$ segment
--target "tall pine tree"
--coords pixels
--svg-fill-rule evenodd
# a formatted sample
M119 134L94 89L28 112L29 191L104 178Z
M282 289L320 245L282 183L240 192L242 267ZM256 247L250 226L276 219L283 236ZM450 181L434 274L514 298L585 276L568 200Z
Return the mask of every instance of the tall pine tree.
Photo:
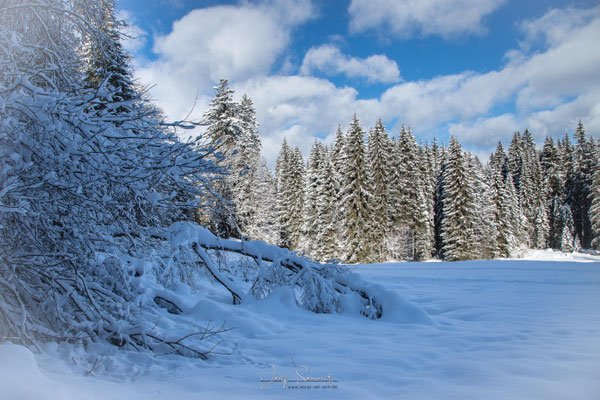
M473 239L474 238L476 218L475 212L476 202L473 178L468 168L469 164L458 140L452 136L445 165L443 184L443 215L441 233L443 243L442 252L444 258L450 261L465 260L477 258L476 249L476 244Z
M389 138L380 118L376 123L375 128L369 131L367 152L368 180L370 196L370 207L371 223L370 230L375 252L373 256L374 260L381 262L386 260L388 256L385 240L387 234L389 230L389 224L387 216L388 206L390 199L388 186L390 169L390 156L389 152L390 146Z
M344 149L343 178L344 186L342 190L342 202L344 209L343 227L344 255L345 261L351 263L361 263L370 262L372 258L371 243L368 231L370 223L367 167L364 144L364 130L355 114L349 128Z

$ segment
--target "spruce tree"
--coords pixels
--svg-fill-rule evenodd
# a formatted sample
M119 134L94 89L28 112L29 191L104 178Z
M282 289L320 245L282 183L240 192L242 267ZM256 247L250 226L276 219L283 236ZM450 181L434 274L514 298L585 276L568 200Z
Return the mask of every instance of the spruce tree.
M276 163L276 176L275 180L277 196L277 210L279 230L279 246L287 248L291 248L290 239L290 234L291 202L288 189L291 183L291 168L293 153L284 137L282 144Z
M81 46L80 51L82 58L82 67L86 87L97 89L103 84L108 85L104 93L111 93L108 97L102 96L103 102L121 104L112 112L127 112L132 108L128 102L137 96L131 72L129 68L130 58L121 43L122 32L126 25L123 21L117 19L115 15L115 2L111 0L99 0L89 4L82 4L75 9L87 16L89 24L95 29L88 29L86 34L81 38ZM106 106L99 105L98 107L105 108Z
M273 206L277 204L277 197L275 181L263 158L261 158L261 162L257 170L255 183L254 206L254 210L253 217L245 228L249 239L256 240L261 240L271 244L275 244L279 243L279 229L277 207Z
M490 169L496 172L502 180L505 183L509 172L508 161L504 148L501 142L498 143L496 150L491 156L489 165Z
M317 201L318 232L316 237L317 249L316 258L322 261L327 261L339 257L340 252L338 243L339 231L339 220L337 219L338 209L337 195L338 191L338 184L335 175L333 164L328 153L325 150L322 162L322 167L319 172L318 182Z
M306 170L303 213L302 238L300 246L309 255L314 257L316 253L316 248L317 244L316 239L319 228L319 223L317 207L319 187L319 180L320 172L323 167L324 149L320 141L315 140L311 149Z
M591 204L590 188L592 184L595 166L597 161L592 148L585 132L583 125L580 120L574 134L575 144L574 151L574 170L567 182L567 201L571 208L574 226L574 236L580 240L582 246L587 248L590 247L592 239L592 229L588 214Z
M393 210L393 230L400 241L397 244L396 257L414 259L416 258L416 239L415 234L418 220L425 221L419 214L420 203L425 201L423 195L421 200L419 192L422 181L422 174L420 170L420 155L418 146L410 128L408 130L403 126L400 133L395 150L395 175L393 179L395 185L393 195L394 199Z
M552 138L548 137L545 141L540 157L540 163L542 168L544 180L547 190L547 199L549 203L554 197L563 195L561 194L564 184L564 177L562 173L560 151L556 146Z
M434 186L433 175L431 171L433 167L433 160L429 160L428 147L419 146L418 150L419 158L419 167L417 200L418 204L414 228L415 236L415 249L414 260L425 260L431 258L434 248L434 212L433 208L434 190Z
M290 249L301 250L300 245L303 229L304 215L303 211L305 198L304 189L305 191L305 167L302 155L298 147L295 147L292 153L290 168L290 179L288 183L288 187L284 189L284 193L290 205L289 226L289 239Z
M400 161L397 138L390 138L390 170L388 176L388 191L389 199L386 205L387 210L386 212L388 224L388 233L385 238L386 242L386 249L388 256L391 260L398 260L404 257L401 250L401 231L399 222L400 214L399 210L400 192L401 188L399 171L400 167Z
M389 153L390 145L389 138L380 118L373 129L369 131L367 152L368 180L370 196L370 212L372 225L369 230L371 234L375 252L373 256L375 261L380 262L385 261L387 257L387 250L385 244L385 240L389 225L387 216L389 197L389 191L388 187L390 167L390 157Z
M561 210L562 225L563 227L561 237L561 251L566 252L571 252L579 250L579 243L578 239L574 235L574 224L571 209L569 204L564 204Z
M523 135L523 146L524 158L521 183L521 202L525 215L528 220L528 230L530 237L529 243L531 248L545 248L549 229L548 223L546 199L546 188L544 184L542 169L532 134L526 129Z
M439 148L439 168L436 176L436 180L434 196L434 249L437 257L443 257L442 250L443 252L443 233L444 208L445 178L447 163L447 149L443 144Z
M502 170L497 164L491 164L489 172L491 198L494 205L494 222L497 232L496 240L498 256L503 257L509 257L514 249L516 243L516 239L513 232L513 228L510 220L511 206L507 197L506 187L506 183L503 179Z
M467 158L470 172L473 178L476 207L474 211L475 216L474 225L474 235L472 239L476 244L478 258L487 259L492 259L497 257L499 253L499 248L497 240L498 234L498 225L495 220L496 206L493 199L492 189L483 166L477 157L467 154Z
M235 203L233 202L236 170L235 166L238 153L238 142L243 132L242 125L239 115L239 106L233 99L233 90L229 88L227 79L221 79L219 85L215 87L216 93L210 104L209 108L204 114L203 123L207 126L205 134L213 151L214 162L226 171L226 175L216 182L213 188L215 195L212 199L214 204L207 210L201 210L200 222L206 224L215 235L226 237L240 237L242 233L240 227L240 222Z
M340 125L338 125L333 146L331 150L331 156L330 156L335 175L337 180L341 181L344 169L343 165L345 158L344 150L345 146L345 136Z
M512 176L512 180L515 187L517 193L520 195L521 191L521 178L523 170L524 157L523 144L523 140L521 135L518 131L513 134L513 136L508 152L508 163L509 171Z
M528 236L527 243L529 247L536 248L545 248L547 243L547 239L549 228L548 224L547 207L544 181L542 169L533 138L530 132L526 129L522 135L518 132L514 134L509 151L509 171L513 179L521 207L526 219L526 229Z
M344 186L342 190L342 202L344 207L343 234L344 260L349 263L370 262L372 258L370 237L367 229L370 223L367 166L366 162L364 140L364 130L355 114L349 128L344 149L343 178Z
M516 189L512 181L512 175L508 174L505 187L506 191L506 199L509 211L509 219L513 234L516 239L515 247L527 248L528 245L529 235L526 228L527 226L527 220L521 207L518 194L517 194Z
M276 177L278 208L278 216L280 227L280 246L295 250L299 250L300 240L302 235L303 221L304 185L304 164L302 156L298 148L291 149L284 140L277 162Z
M441 234L443 243L442 252L444 259L451 261L465 260L477 258L476 247L473 239L475 231L476 215L475 216L476 202L473 178L468 168L468 161L457 139L452 137L450 143L444 173L443 210L442 229Z
M240 128L240 134L236 139L236 152L230 156L230 173L227 179L231 183L233 198L238 217L240 232L242 236L256 240L265 240L265 238L258 236L260 231L256 227L264 224L260 219L267 216L259 212L257 208L260 203L259 197L265 194L264 189L258 187L269 179L265 174L264 168L265 160L260 156L261 143L258 131L258 124L256 120L254 107L251 99L244 95L238 109L238 117Z
M561 162L561 153L560 146L556 146L552 138L547 138L543 147L540 158L540 163L542 168L543 174L544 185L546 189L546 207L548 218L548 234L547 243L550 248L559 249L562 238L562 220L560 216L560 209L565 199L565 177Z
M336 191L336 202L335 213L337 221L342 221L345 215L343 207L343 196L342 191L344 187L344 173L345 151L345 145L346 139L340 125L338 125L333 146L330 151L330 160L334 178L336 183L335 187ZM338 239L342 236L338 235ZM339 242L337 246L341 246Z

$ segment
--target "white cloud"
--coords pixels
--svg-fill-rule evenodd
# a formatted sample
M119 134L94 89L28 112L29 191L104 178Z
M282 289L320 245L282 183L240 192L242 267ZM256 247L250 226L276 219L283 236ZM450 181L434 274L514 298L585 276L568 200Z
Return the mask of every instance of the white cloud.
M442 136L447 132L455 135L475 152L492 151L499 139L506 140L516 130L528 128L541 141L545 135L560 136L572 131L580 118L588 131L596 136L600 133L600 82L597 78L600 67L600 6L586 11L552 11L537 20L529 21L530 30L523 34L531 45L507 52L506 65L486 73L467 71L426 80L401 82L392 86L378 98L360 99L357 91L350 87L337 87L329 80L307 76L313 68L324 69L329 73L349 73L351 68L325 62L337 49L333 46L325 47L325 57L306 54L302 76L271 74L275 60L284 58L294 24L304 21L315 13L304 13L300 10L283 19L282 11L262 4L234 7L215 7L192 12L174 25L173 33L158 39L156 47L158 59L138 71L144 82L157 84L152 93L169 117L179 119L186 115L193 103L196 90L200 89L196 116L203 111L214 94L212 84L222 76L228 77L238 95L246 93L253 99L256 107L265 156L272 167L284 136L307 155L314 136L332 138L339 122L346 127L355 111L366 129L380 117L385 121L396 121L397 126L387 126L393 135L397 134L400 124L411 125L418 137ZM361 71L363 78L369 78L360 58L354 71Z
M127 11L123 10L119 10L117 14L117 19L126 22L127 25L123 32L125 36L122 40L123 47L131 54L135 54L146 45L147 37L147 32L145 31L137 25L134 17Z
M194 117L203 111L213 94L212 85L221 78L226 78L232 81L243 81L255 76L268 74L273 64L289 43L291 30L298 24L312 17L313 11L310 1L272 0L253 5L247 4L240 6L218 6L194 10L174 23L172 31L167 35L155 37L153 50L158 56L157 60L147 63L138 69L137 74L145 84L157 84L151 91L159 105L170 118L179 119L186 115L194 101L196 92L200 93Z
M503 115L486 118L479 118L474 122L470 124L459 123L455 124L450 124L449 129L449 133L454 136L461 139L467 145L473 145L485 148L495 146L498 141L509 141L514 131L521 129L513 114L503 114ZM495 138L495 141L491 141L490 138Z
M305 55L301 68L301 72L306 75L310 75L311 71L318 70L330 75L344 74L351 78L365 78L370 82L392 83L400 81L400 72L395 61L389 59L384 55L372 55L365 59L345 56L337 47L331 45L324 45L311 48Z
M409 37L415 35L439 35L446 38L457 35L466 34L479 34L485 31L482 25L482 19L502 5L506 0L356 0L352 0L348 10L350 17L350 27L353 32L360 32L373 29L400 37Z
M488 93L495 102L499 102L511 96L515 97L516 113L497 116L487 116L489 110L450 126L450 132L464 140L482 148L487 143L491 149L493 137L504 138L515 130L528 128L540 142L547 135L557 137L573 131L579 119L584 121L588 131L597 135L600 130L600 82L597 77L600 70L600 53L596 44L600 42L600 6L587 10L552 10L537 20L529 21L528 25L529 44L534 36L549 46L546 50L529 55L524 52L531 48L527 46L502 69L495 79L487 74L479 76L483 79L492 81L508 90L508 96L503 96L495 89Z
M541 17L536 19L521 21L518 25L524 36L520 43L521 49L527 51L540 45L553 46L559 44L568 36L571 31L575 30L582 25L588 24L594 19L598 18L600 12L600 8L585 9L568 8L566 9L553 9L549 11Z

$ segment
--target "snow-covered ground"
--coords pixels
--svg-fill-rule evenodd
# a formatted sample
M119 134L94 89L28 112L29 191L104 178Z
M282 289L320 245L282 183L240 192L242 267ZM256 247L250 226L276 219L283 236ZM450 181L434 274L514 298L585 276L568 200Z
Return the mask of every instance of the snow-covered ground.
M528 253L525 260L507 260L446 263L395 263L357 266L356 270L364 279L391 289L426 312L432 320L410 324L389 320L373 320L351 315L316 315L296 307L288 290L278 290L265 300L237 306L230 305L230 297L216 288L207 287L208 297L189 296L188 321L203 324L210 320L236 328L222 335L225 340L216 350L232 355L213 356L207 361L171 356L157 357L131 352L120 352L114 346L100 345L85 350L69 345L45 345L42 354L35 355L23 347L10 344L0 345L0 399L136 399L303 398L502 399L600 399L600 256L537 251ZM297 383L309 377L322 382ZM270 383L274 375L282 381Z

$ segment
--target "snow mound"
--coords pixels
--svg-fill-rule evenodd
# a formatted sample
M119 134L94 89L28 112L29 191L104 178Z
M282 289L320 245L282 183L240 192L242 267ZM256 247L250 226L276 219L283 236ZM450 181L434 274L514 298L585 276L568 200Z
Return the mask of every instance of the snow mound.
M0 345L0 386L2 393L1 397L4 399L35 400L46 399L69 399L63 390L43 375L40 371L34 355L30 350L22 346L9 343Z
M383 314L381 319L385 321L408 324L412 323L425 324L434 324L434 322L426 312L414 303L407 300L398 293L385 289L382 285L372 285L372 291L379 293L379 298L382 304Z

